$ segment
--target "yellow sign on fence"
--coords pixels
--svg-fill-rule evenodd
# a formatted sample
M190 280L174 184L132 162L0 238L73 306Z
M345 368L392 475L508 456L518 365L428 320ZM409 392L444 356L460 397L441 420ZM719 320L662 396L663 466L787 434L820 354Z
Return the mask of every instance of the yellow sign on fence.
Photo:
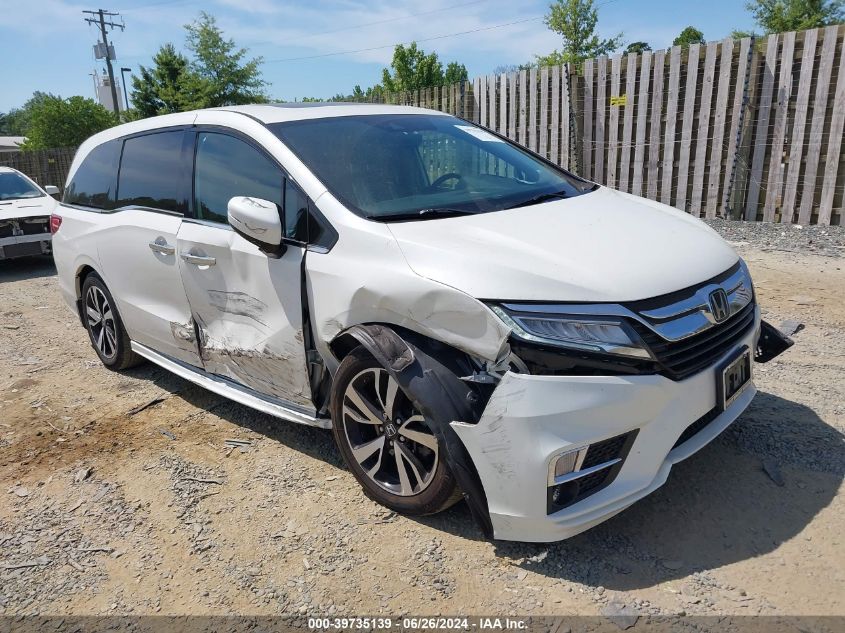
M627 106L627 94L623 94L618 96L610 96L610 106Z

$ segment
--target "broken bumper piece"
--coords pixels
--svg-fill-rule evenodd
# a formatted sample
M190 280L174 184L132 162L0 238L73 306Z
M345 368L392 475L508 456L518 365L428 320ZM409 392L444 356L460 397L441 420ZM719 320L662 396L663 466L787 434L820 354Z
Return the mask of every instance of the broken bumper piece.
M757 390L751 381L723 411L717 403L717 369L743 346L754 349L756 333L752 331L710 368L678 383L659 375L635 376L550 376L507 373L495 389L477 425L453 421L452 426L473 459L486 495L495 539L548 542L566 539L606 520L664 484L673 465L695 453L729 426L750 403Z
M784 334L774 326L763 320L761 323L760 333L755 350L755 362L760 363L764 363L769 361L776 357L792 346L794 342L790 337Z
M0 238L0 260L26 256L51 254L51 234L40 233L29 235L18 235Z

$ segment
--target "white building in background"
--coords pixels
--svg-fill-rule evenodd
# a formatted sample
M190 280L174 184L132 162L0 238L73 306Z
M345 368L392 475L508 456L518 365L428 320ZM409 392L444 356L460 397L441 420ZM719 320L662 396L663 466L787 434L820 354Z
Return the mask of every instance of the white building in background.
M101 74L94 71L95 87L98 102L110 111L114 111L109 76L104 70ZM122 88L119 80L116 77L115 81L118 104L119 111L125 111L125 106L123 99Z
M26 137L22 136L0 136L0 152L20 151L20 145L26 141Z

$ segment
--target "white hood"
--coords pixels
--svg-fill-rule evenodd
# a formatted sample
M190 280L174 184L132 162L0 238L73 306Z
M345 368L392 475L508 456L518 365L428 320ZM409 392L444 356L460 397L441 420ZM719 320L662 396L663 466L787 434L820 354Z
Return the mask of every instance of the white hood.
M451 286L479 299L562 302L621 302L649 298L685 288L708 279L728 269L739 259L731 247L703 222L665 205L602 187L595 191L575 198L508 210L469 216L388 224L411 268L421 276Z
M0 221L30 217L50 215L57 205L57 201L49 196L45 195L37 198L6 200L0 200Z

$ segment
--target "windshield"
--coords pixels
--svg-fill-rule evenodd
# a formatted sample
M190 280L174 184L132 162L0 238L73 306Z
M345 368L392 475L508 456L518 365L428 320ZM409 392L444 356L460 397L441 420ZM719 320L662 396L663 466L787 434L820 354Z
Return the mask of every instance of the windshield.
M334 196L359 215L376 220L420 219L496 211L559 198L573 197L593 190L596 186L545 163L512 143L468 122L450 116L418 114L351 116L305 120L271 124L270 128L311 170Z
M44 195L41 191L25 178L19 174L14 172L5 172L0 174L0 200L24 199L40 197Z

